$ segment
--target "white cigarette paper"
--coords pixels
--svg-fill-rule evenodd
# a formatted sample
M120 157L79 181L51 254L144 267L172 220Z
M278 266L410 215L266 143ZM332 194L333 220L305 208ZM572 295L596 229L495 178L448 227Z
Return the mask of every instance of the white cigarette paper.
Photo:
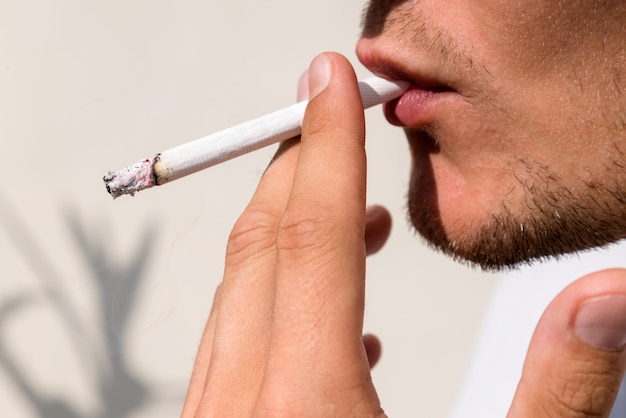
M108 192L115 198L125 194L135 195L134 193L151 187L164 184L263 147L295 137L300 135L303 118L308 101L304 101L283 109L190 142L175 147L116 172L110 172L103 178ZM358 82L364 108L368 108L396 98L406 91L409 86L409 82L390 81L377 77L373 77Z

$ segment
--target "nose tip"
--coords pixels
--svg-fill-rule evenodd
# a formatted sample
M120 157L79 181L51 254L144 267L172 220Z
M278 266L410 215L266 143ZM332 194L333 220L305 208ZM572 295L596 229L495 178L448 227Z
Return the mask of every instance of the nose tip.
M374 45L374 40L375 39L363 36L357 42L355 51L357 57L362 64L372 71L375 59L373 55Z
M357 41L355 49L356 55L359 60L362 64L367 65L364 61L364 59L366 56L367 45L366 44L369 40L366 38L362 37Z
M387 78L393 76L388 72L392 72L389 63L388 54L390 50L389 45L383 46L386 42L380 37L371 38L363 36L358 41L356 45L356 55L360 62L373 73Z

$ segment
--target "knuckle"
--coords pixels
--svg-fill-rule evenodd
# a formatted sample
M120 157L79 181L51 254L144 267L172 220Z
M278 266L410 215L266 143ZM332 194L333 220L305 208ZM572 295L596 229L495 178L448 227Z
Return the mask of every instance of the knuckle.
M228 265L236 265L266 251L274 246L275 241L276 225L279 217L270 211L259 208L248 208L238 219L230 233L226 250L226 259Z
M552 405L564 415L557 414L557 416L580 417L606 417L610 412L621 382L621 373L617 370L605 370L601 372L590 372L588 367L580 367L579 369L565 376L554 384L548 387L548 403Z
M313 204L302 204L289 208L282 217L278 225L276 233L276 245L278 250L287 254L291 254L295 257L306 257L307 254L315 253L318 258L320 255L320 251L326 248L334 248L337 244L337 236L333 232L337 225L333 218L332 210L319 204L311 203Z

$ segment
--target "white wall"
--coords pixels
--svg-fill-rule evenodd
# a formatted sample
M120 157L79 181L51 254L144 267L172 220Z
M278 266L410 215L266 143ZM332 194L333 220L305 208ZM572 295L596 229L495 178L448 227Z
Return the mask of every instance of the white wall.
M109 170L115 170L174 145L292 103L297 79L318 51L339 50L356 63L353 50L358 34L362 0L300 2L283 0L249 1L153 1L1 0L0 5L0 391L0 417L172 417L179 412L195 351L222 269L224 245L231 225L243 208L274 149L263 150L171 184L113 201L104 189L101 177ZM465 368L479 317L495 279L458 266L424 247L406 225L404 211L409 155L401 130L387 125L379 108L368 111L369 201L386 205L394 213L394 231L387 247L369 261L366 330L382 337L385 352L373 375L385 408L391 416L444 416L453 400ZM357 73L367 75L360 65Z

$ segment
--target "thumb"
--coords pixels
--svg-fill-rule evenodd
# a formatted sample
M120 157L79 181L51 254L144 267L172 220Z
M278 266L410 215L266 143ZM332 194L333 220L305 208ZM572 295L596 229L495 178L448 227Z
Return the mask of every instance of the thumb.
M508 417L513 418L549 416L554 417L609 417L623 377L626 357L625 353L626 339L626 270L615 270L597 272L576 281L559 294L547 308L538 325L532 338L520 382Z

